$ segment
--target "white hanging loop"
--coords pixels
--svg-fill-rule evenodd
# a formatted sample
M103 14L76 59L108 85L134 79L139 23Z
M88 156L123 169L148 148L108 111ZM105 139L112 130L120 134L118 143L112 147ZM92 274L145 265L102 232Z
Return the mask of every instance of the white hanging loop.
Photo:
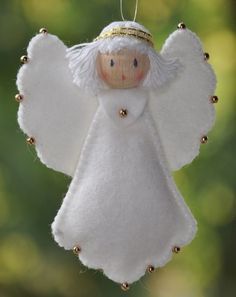
M120 12L122 20L125 21L125 19L123 13L123 0L120 0ZM138 4L139 0L136 0L135 9L133 21L135 21L137 16L138 6Z

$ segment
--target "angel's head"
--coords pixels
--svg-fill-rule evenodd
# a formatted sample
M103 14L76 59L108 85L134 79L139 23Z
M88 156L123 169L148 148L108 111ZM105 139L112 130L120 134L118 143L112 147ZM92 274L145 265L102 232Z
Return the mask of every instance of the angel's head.
M68 50L69 65L72 72L74 81L80 88L92 90L98 92L103 89L122 88L134 88L138 87L156 89L169 81L175 76L179 66L178 62L175 60L164 59L153 47L152 36L146 28L135 22L126 21L122 22L114 22L104 28L100 34L93 42L74 46Z

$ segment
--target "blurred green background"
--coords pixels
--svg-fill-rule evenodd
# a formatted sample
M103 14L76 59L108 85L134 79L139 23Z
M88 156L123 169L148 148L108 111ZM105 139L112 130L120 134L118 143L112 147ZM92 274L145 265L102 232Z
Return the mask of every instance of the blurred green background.
M164 297L236 297L236 216L235 180L236 158L232 155L236 152L235 125L235 95L236 49L235 18L236 4L234 0L185 0L181 1L169 0L140 0L137 21L148 27L155 37L156 48L160 49L162 44L169 34L175 29L178 22L184 20L188 27L199 35L203 42L205 51L210 52L210 61L216 72L218 80L217 93L220 99L216 105L217 115L216 124L209 136L209 143L201 148L201 155L193 163L175 174L177 184L199 223L199 231L194 241L167 265L150 276L146 276L132 286L129 292L123 293L118 286L98 272L82 267L73 254L58 247L54 242L50 233L50 225L67 190L70 180L61 174L48 169L37 160L34 150L25 144L25 138L17 125L16 116L18 105L13 99L16 92L15 79L19 64L19 57L24 54L30 38L42 27L47 27L51 33L58 35L69 46L82 42L90 41L97 36L102 28L112 21L120 20L119 0L111 0L69 1L65 0L0 0L0 182L0 297L55 297L103 297L107 296ZM133 18L134 0L124 1L124 12L127 18Z

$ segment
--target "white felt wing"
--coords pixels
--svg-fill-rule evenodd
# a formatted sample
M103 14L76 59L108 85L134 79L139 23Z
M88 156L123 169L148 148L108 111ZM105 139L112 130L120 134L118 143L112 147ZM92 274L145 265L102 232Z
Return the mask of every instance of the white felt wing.
M27 50L29 61L20 68L17 79L17 86L23 97L18 113L18 121L21 128L26 134L35 139L36 151L41 161L49 167L53 169L64 173L68 175L73 176L80 154L85 139L94 114L97 108L96 98L90 97L80 90L73 83L72 75L68 67L68 61L66 57L66 51L67 47L55 36L48 34L37 34L30 42Z
M204 58L204 53L199 39L194 33L187 29L183 30L180 29L172 33L166 41L161 51L161 55L165 58L177 58L181 64L176 78L171 82L163 87L157 92L151 94L149 109L156 124L166 156L167 161L171 170L178 170L184 165L191 162L199 153L199 149L202 137L206 135L211 128L214 122L215 112L213 104L211 102L211 98L214 94L216 83L215 75L210 65Z

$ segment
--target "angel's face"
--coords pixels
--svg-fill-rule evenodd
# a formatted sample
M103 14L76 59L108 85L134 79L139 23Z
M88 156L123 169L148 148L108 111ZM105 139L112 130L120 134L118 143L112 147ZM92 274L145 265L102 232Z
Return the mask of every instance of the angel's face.
M124 49L120 51L115 53L99 53L97 60L97 67L98 73L100 77L106 84L112 88L122 89L133 88L137 87L144 79L149 71L150 65L149 59L147 55L141 53L135 50Z

